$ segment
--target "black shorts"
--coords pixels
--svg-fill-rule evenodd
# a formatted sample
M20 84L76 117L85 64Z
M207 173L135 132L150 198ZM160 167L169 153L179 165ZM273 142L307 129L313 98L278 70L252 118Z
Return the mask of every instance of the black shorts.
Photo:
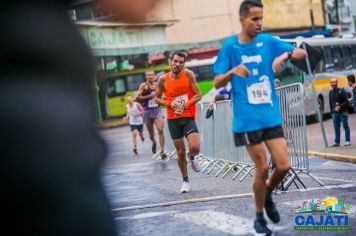
M130 127L131 131L138 130L138 132L142 132L143 130L143 124L139 125L130 125Z
M265 140L273 139L278 138L284 138L284 134L282 126L279 126L281 125L270 128L263 129L261 130L242 133L234 133L234 139L235 145L236 147L241 146L252 144L257 144L261 143Z
M187 137L189 134L194 133L199 133L194 119L191 117L185 117L187 118L168 119L168 125L169 131L173 140L183 138L183 136Z

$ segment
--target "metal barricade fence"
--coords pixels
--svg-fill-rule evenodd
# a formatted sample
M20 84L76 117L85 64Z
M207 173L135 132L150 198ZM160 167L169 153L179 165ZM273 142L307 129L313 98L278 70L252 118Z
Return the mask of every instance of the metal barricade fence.
M282 116L283 122L282 124L287 142L289 158L291 163L292 170L286 177L283 188L288 188L296 178L305 188L304 185L297 175L297 174L302 173L306 174L321 185L323 185L323 183L309 172L309 165L308 150L307 137L306 116L304 102L304 87L300 82L277 88L277 93L279 97L280 112Z
M293 168L302 171L309 172L307 145L306 126L306 122L304 106L304 97L302 84L296 84L288 85L277 89L277 93L279 97L280 109L283 121L283 127L287 141L290 161Z
M208 119L205 118L206 113L209 108L209 106L205 104L201 107L200 112L197 113L196 119L200 124L199 128L201 143L201 153L202 153L207 157L214 158L215 156L215 148L214 144L215 140L214 131L215 121L214 117L212 117Z
M254 164L249 156L245 147L235 147L233 136L231 129L232 121L232 105L230 100L215 102L213 105L207 104L201 105L199 102L196 106L197 111L196 120L201 139L201 153L198 158L199 158L203 173L210 174L213 170L217 170L215 177L223 173L222 178L230 173L234 173L232 180L241 174L240 182L244 180L246 176L251 175L254 168ZM289 156L293 170L293 173L288 180L286 184L288 187L297 177L297 173L305 173L320 184L323 185L321 181L309 173L309 166L305 112L304 107L304 93L302 83L297 83L278 88L277 92L279 99L281 113L283 121L283 127L287 141ZM175 154L175 149L169 133L166 118L165 123L164 131L166 139L166 149L172 158ZM214 111L213 116L207 119L205 116L210 106L213 106Z
M245 147L235 147L232 131L232 103L228 100L223 101L216 102L216 108L214 112L214 118L215 122L214 129L215 143L214 141L215 153L215 157L222 161L224 164L216 174L217 176L224 171L223 177L225 177L228 173L232 172L236 172L232 179L234 179L243 172L244 176L239 180L242 181L252 169L254 165L251 160L247 152Z

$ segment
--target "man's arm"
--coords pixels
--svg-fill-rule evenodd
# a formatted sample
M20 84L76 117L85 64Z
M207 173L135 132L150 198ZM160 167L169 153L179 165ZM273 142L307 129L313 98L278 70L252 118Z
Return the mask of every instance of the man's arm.
M136 98L140 101L146 101L151 99L155 97L155 93L153 92L150 94L146 95L142 95L142 94L145 90L146 84L144 83L142 83L139 88L138 93L137 91L137 96Z
M346 109L346 111L349 103L349 102L346 90L342 88L341 91L340 97L341 95L343 102L339 105L343 108L341 109Z
M136 103L137 105L137 107L140 112L139 116L143 116L144 112L144 110L141 104L140 103Z
M286 60L290 59L295 60L301 60L307 57L307 52L304 50L299 48L295 48L291 53L287 52L285 52L278 57L273 61L272 67L274 72L279 72L282 68Z
M129 117L129 116L128 112L123 118L124 121L128 121Z
M329 105L331 113L334 113L334 108L333 110L332 102L331 91L329 91Z
M164 105L168 107L169 106L171 101L163 99L162 100L162 96L165 84L165 75L163 75L159 77L156 89L155 96L155 103L159 105Z
M227 73L215 76L214 79L214 86L217 90L218 89L225 86L231 79L233 75L236 75L240 77L245 77L249 76L250 73L248 69L242 64L240 64L240 65L228 71Z
M191 71L190 70L186 70L187 74L190 84L192 91L194 95L192 98L187 101L184 105L184 109L187 109L192 105L200 101L202 97L198 86L196 80L195 74Z

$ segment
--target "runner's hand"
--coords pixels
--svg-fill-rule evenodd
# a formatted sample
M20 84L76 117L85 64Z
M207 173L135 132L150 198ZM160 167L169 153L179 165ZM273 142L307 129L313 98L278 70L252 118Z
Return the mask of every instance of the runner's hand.
M173 101L170 103L170 107L175 110L180 110L182 107L183 106L179 103L175 101Z
M176 115L180 115L182 114L184 110L183 105L175 101L173 101L170 103L170 107L174 110L176 111L174 112Z
M278 72L282 69L285 63L285 60L288 59L288 53L283 53L282 55L274 59L272 66L273 72L277 73Z
M231 70L231 73L236 75L240 77L248 77L250 74L250 72L247 67L242 64L240 64L240 65L236 67Z

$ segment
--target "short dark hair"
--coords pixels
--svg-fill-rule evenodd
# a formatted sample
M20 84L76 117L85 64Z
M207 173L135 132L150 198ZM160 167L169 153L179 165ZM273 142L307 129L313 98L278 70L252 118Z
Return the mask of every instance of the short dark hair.
M260 0L244 0L241 4L240 6L239 13L240 16L247 16L249 12L249 9L252 7L258 7L263 8L263 5Z
M353 85L355 82L355 76L353 75L348 75L347 77L348 81L350 81Z
M217 94L214 99L216 101L214 102L225 100L225 97L221 94Z
M180 57L183 57L185 62L188 55L188 53L184 51L180 50L179 51L175 51L171 54L170 58L172 61L175 55L176 55Z

